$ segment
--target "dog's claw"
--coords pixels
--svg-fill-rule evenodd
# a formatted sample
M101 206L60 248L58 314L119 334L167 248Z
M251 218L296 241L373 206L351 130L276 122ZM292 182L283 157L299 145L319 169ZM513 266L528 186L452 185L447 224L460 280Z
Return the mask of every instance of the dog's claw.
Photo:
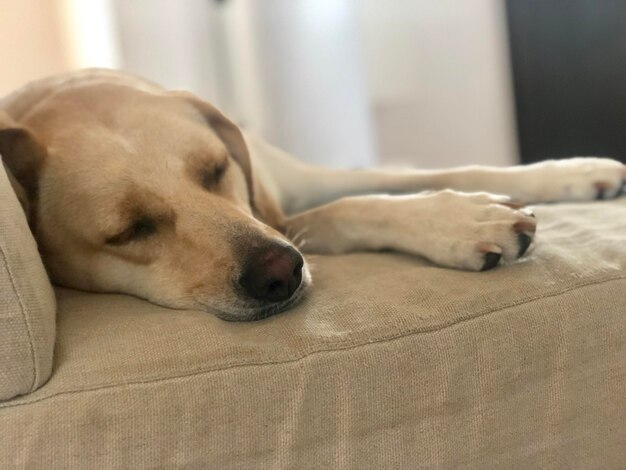
M602 182L598 182L594 184L594 186L597 191L596 199L599 200L604 200L606 197L606 193L611 187L611 185L607 183Z
M518 257L522 257L529 247L532 241L532 237L528 235L525 233L519 233L518 236L518 243L520 247L518 254Z
M485 271L493 268L498 265L502 255L498 253L497 253L490 252L485 254L485 262L482 267L480 271Z

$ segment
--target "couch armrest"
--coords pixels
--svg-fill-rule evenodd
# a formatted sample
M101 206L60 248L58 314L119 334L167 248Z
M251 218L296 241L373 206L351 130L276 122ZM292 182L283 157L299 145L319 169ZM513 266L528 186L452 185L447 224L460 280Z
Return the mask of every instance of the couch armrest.
M9 181L4 165L0 164L0 401L9 399L15 396L32 392L41 386L51 375L55 336L56 304L53 290L44 268L34 239L30 231L23 211Z

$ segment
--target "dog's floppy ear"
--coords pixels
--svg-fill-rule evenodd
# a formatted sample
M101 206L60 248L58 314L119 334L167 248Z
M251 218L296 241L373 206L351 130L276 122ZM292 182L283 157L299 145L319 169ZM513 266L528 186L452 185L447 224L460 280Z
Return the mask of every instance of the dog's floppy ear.
M245 176L251 205L253 205L254 200L252 171L249 153L241 130L220 111L209 103L202 100L187 92L177 92L173 92L173 94L187 101L195 107L202 115L207 123L224 143L231 156L240 166Z
M281 209L268 195L262 184L253 178L249 152L242 133L238 126L223 115L217 108L187 92L170 92L175 96L185 100L194 106L202 115L207 123L216 133L226 146L232 157L240 166L244 172L247 184L250 204L256 217L283 232L284 216Z
M3 165L7 172L11 184L28 218L31 222L31 212L37 197L39 169L47 153L46 149L38 142L31 132L18 124L4 112L0 112L0 154Z

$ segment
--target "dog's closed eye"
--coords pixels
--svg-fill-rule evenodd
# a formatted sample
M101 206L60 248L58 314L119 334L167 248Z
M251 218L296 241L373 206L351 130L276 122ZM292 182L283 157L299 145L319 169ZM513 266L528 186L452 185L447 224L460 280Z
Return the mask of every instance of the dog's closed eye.
M202 170L201 175L201 183L204 188L210 190L214 189L218 186L224 175L228 167L228 162L227 160L214 167Z
M147 216L143 216L134 220L128 227L118 234L106 239L106 244L114 246L124 245L133 241L138 241L146 239L157 232L157 221L154 219Z

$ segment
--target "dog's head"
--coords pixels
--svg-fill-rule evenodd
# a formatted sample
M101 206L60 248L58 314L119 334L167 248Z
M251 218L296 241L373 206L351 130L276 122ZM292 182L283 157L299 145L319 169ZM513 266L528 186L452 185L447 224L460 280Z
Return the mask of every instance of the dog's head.
M239 129L212 106L184 93L151 94L126 86L103 84L65 90L46 99L17 123L0 114L0 152L36 235L42 256L54 283L90 291L129 293L169 307L205 309L229 320L248 320L261 318L284 309L298 300L311 278L299 251L280 233L280 211L271 208L253 174L246 143Z

